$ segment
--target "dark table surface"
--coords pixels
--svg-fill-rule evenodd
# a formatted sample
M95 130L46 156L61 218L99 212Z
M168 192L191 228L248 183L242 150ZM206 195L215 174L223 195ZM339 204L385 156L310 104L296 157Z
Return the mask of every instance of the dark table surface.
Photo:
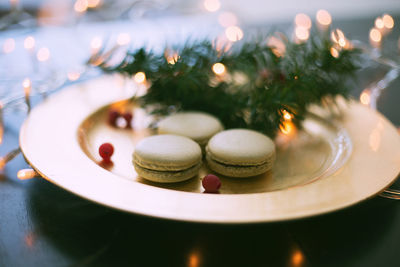
M400 201L385 199L378 196L355 206L333 213L295 221L261 224L239 225L222 225L187 223L150 218L120 212L82 199L58 187L43 179L21 180L17 179L16 174L19 169L29 167L20 154L7 165L0 177L0 266L201 266L400 266ZM382 97L379 106L383 113L396 124L400 126L400 114L398 106L400 98L400 81L396 80L387 90ZM6 118L6 129L3 143L0 147L1 156L18 146L18 136L19 128L24 118L24 114L9 114ZM373 17L335 23L347 32L355 39L367 40L369 28L373 25ZM360 74L359 86L355 88L353 94L358 96L362 88L385 72L380 68L369 70L368 74ZM399 30L395 29L394 37L399 37Z

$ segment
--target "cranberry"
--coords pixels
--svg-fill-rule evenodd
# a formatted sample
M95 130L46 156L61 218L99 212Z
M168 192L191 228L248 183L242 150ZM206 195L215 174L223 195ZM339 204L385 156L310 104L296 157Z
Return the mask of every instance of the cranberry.
M217 193L221 185L221 182L218 176L211 174L209 174L205 176L202 181L202 185L204 188L206 193Z
M117 120L121 115L118 111L114 110L110 110L108 114L108 122L110 125L115 127L116 126L116 122Z
M113 156L114 149L113 145L109 143L103 143L99 148L99 153L103 160L103 161L108 162L110 161L112 154Z
M125 119L126 123L126 128L131 128L131 122L133 118L133 116L131 112L126 112L121 116Z

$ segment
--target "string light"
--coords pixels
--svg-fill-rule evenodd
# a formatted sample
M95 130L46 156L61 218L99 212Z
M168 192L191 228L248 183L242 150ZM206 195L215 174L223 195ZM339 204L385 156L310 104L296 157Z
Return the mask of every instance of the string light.
M337 58L339 57L339 52L336 48L332 47L331 46L330 52L332 56L332 57Z
M299 267L303 265L304 261L304 256L302 252L300 250L296 249L297 250L294 250L292 255L291 256L291 266L295 267Z
M229 26L225 31L226 37L227 37L229 41L234 42L238 41L242 39L244 35L242 30L237 26Z
M227 68L223 65L225 64L220 63L217 63L213 64L212 68L213 72L217 75L223 75L225 73L226 69Z
M318 10L316 15L316 19L317 23L321 27L325 29L326 28L332 23L332 18L329 12L325 10Z
M43 47L39 49L36 56L38 60L39 61L44 62L48 60L49 60L50 56L50 52L48 48L47 47Z
M286 110L282 110L284 120L288 121L292 120L292 115Z
M331 32L331 40L336 43L341 47L343 48L346 47L347 43L346 37L345 36L343 32L339 29L335 29L335 30Z
M74 5L74 10L79 13L85 13L88 8L88 1L86 0L77 0Z
M29 36L25 38L24 43L24 48L28 50L32 50L35 46L35 41L34 37L30 36Z
M88 0L87 3L87 7L90 8L95 8L99 6L100 4L100 0Z
M173 65L178 61L179 57L180 56L176 53L171 54L173 55L166 55L166 59L169 64Z
M75 81L79 79L81 74L79 73L81 72L75 71L69 71L67 74L67 78L71 81Z
M145 83L146 79L146 76L144 72L137 72L134 76L134 81L139 84L141 84Z
M365 90L361 93L360 98L360 102L364 105L368 106L370 103L370 92L369 90Z
M29 113L31 109L30 96L32 84L30 79L29 78L25 78L22 84L24 91L25 101L28 109L28 113Z
M221 6L221 4L219 0L205 0L204 2L204 6L207 11L211 12L215 12L219 10Z
M379 17L377 19L376 17L375 24L374 22L376 28L379 29L383 29L385 25L383 19Z
M308 29L301 27L297 27L295 30L295 35L297 39L298 40L302 42L307 41L309 37L309 33Z
M286 47L283 41L280 39L274 36L272 36L268 38L267 42L267 46L271 48L272 52L278 57L280 57L284 55L286 51Z
M20 148L16 148L18 149L15 149L6 154L4 157L0 157L0 170L3 170L6 164L13 159L21 152Z
M382 35L380 31L378 29L374 28L373 27L370 31L369 35L370 39L370 41L371 41L373 45L379 45L379 43L380 43L382 39Z
M8 54L9 53L13 52L15 48L15 40L13 38L9 38L5 40L3 45L3 49L4 53Z
M37 172L35 170L31 169L22 169L17 172L17 178L21 180L25 180L34 178L39 176Z
M103 43L102 38L98 37L95 37L91 40L90 45L92 53L95 53L99 51L102 46Z
M290 121L285 121L278 127L280 127L280 131L285 135L290 135L294 133L295 132L295 128L294 124Z
M384 27L388 29L392 29L394 26L394 19L392 18L393 17L387 14L384 14L382 18L384 25Z
M299 27L304 28L308 30L311 28L312 24L311 20L309 16L303 13L302 13L295 15L295 23L296 27Z

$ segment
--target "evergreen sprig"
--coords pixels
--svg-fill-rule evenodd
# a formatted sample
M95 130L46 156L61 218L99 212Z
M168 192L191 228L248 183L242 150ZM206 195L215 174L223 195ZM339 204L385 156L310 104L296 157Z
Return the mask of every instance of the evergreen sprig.
M164 53L156 53L143 48L127 53L121 63L111 67L106 60L98 66L104 71L132 75L141 71L145 73L149 86L147 93L139 99L142 105L157 114L167 114L174 110L198 110L213 114L221 120L226 128L248 128L260 131L272 137L285 122L284 114L289 113L294 123L299 125L304 118L310 104L321 104L324 98L329 97L333 99L339 95L347 97L349 93L348 78L352 77L358 68L360 49L344 49L324 35L314 32L307 42L302 43L292 42L281 35L280 39L286 50L277 52L277 47L267 45L266 41L269 37L237 44L230 48L224 47L217 49L216 43L207 40L191 42L173 50L165 48ZM216 75L212 70L212 65L218 62L224 64L227 72L223 75ZM172 51L179 55L173 63L169 57ZM338 55L332 56L332 48L336 49Z

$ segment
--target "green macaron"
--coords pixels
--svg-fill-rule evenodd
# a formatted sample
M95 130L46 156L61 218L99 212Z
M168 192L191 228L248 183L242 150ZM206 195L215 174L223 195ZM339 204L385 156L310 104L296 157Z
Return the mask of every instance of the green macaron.
M155 135L143 139L136 145L133 157L133 164L138 175L145 179L156 182L165 183L179 182L189 179L197 174L202 164L202 155L201 150L198 144L192 140L186 137L174 135Z
M223 126L219 120L215 117L209 114L201 112L192 111L190 112L179 112L175 114L169 116L165 118L158 123L158 134L173 134L178 135L185 136L193 140L199 144L203 148L205 147L211 137L217 133L223 130Z
M258 175L266 172L271 169L275 160L275 146L273 141L268 137L256 131L245 129L232 129L230 130L222 131L211 138L206 148L206 158L208 166L214 171L226 176L235 177L248 177Z

